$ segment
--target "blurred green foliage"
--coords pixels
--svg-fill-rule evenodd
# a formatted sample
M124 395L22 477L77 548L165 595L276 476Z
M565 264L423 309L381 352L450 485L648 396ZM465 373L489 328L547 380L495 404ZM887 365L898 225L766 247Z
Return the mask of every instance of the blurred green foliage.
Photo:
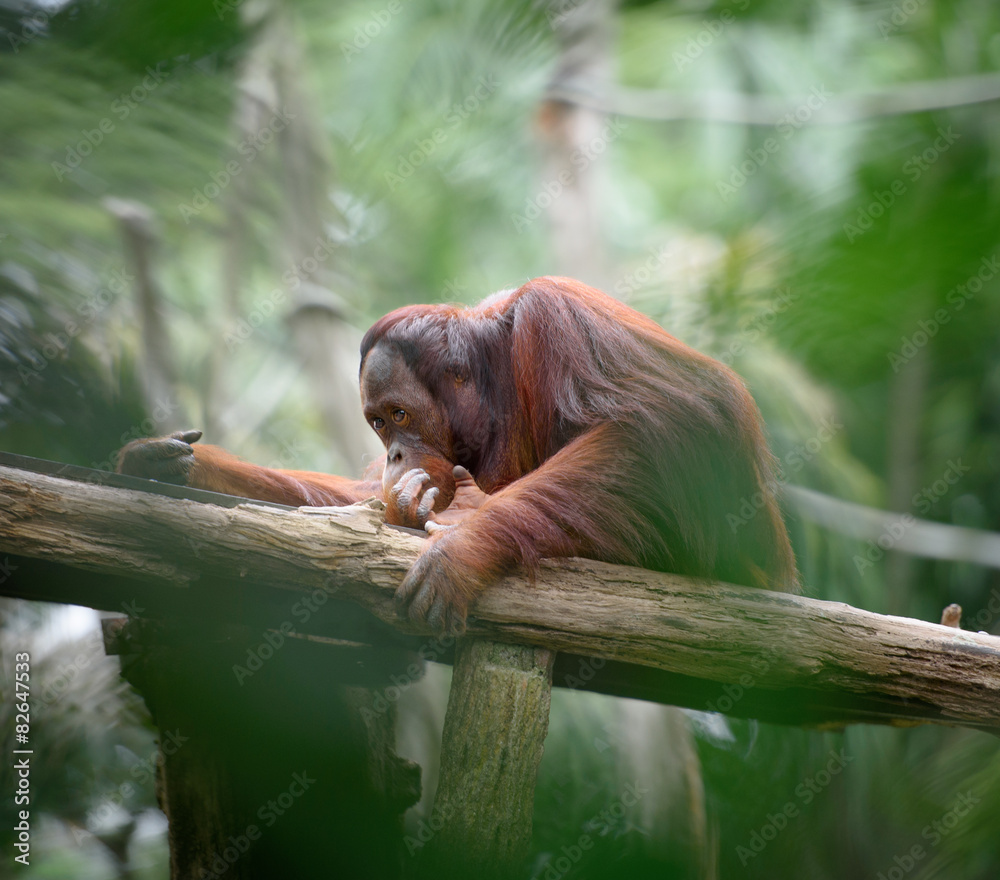
M0 12L0 448L101 467L144 424L143 352L132 288L113 282L129 265L106 197L129 198L150 208L159 244L155 271L178 364L177 405L198 426L212 423L218 403L255 415L237 450L266 464L294 436L299 468L343 467L328 443L297 360L295 337L279 313L236 350L224 344L228 326L279 287L289 267L288 230L312 210L332 241L345 313L358 329L393 307L419 301L472 300L555 268L550 210L521 230L512 219L537 197L546 175L539 106L561 59L552 6L478 0L196 2L93 0L46 11L10 4ZM628 124L597 160L599 235L610 269L602 282L688 342L727 360L746 377L764 413L786 480L842 498L951 524L1000 531L1000 280L988 269L999 258L1000 8L993 0L799 3L679 0L627 4L610 11L609 79L671 108L689 96L740 95L783 101L792 115L761 124L620 116ZM887 876L914 844L926 843L925 855L906 876L992 878L999 872L997 753L982 735L962 731L855 728L838 735L732 723L732 739L702 735L700 745L720 876ZM931 620L952 600L964 605L967 627L1000 632L989 602L1000 599L999 574L977 565L891 557L859 567L863 543L814 528L789 509L789 519L809 594ZM546 756L538 796L538 869L613 796L608 756L568 738ZM667 864L650 855L639 829L624 825L572 876L660 875ZM241 114L271 97L290 102L299 153L280 141L247 155ZM802 808L794 826L749 860L736 851L788 801ZM905 112L899 96L932 82L955 84L954 107ZM875 91L889 95L879 111L825 124L826 103ZM922 832L968 790L983 801L934 846ZM808 805L794 792L841 748L852 760ZM919 508L916 498L958 458L971 469L954 488ZM186 212L235 158L244 173L193 215ZM972 77L992 75L993 100L962 103ZM294 174L305 156L314 164L305 196ZM983 269L981 286L960 288Z

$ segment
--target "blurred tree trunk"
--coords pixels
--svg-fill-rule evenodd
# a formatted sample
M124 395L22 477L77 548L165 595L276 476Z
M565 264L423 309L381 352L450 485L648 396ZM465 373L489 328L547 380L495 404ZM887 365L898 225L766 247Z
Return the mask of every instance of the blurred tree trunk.
M602 112L556 99L546 99L540 106L537 117L538 131L545 153L542 178L536 196L539 201L547 195L552 200L548 210L555 272L573 276L600 288L610 287L607 257L600 226L606 154L615 132ZM547 13L561 51L550 86L556 92L565 84L592 81L604 84L610 79L614 0L585 0L579 3L553 0Z
M165 301L154 271L154 259L159 242L151 210L141 203L117 198L106 198L103 205L118 221L122 232L125 255L135 277L134 283L137 318L141 332L142 344L139 371L144 404L158 431L166 432L187 419L177 395L178 369L164 314Z
M246 255L255 235L246 222L263 187L251 184L254 176L278 188L284 235L269 255L282 289L290 301L286 314L326 432L346 471L360 473L366 462L382 452L379 443L364 421L358 401L358 354L361 332L347 319L353 286L342 265L343 251L338 240L346 234L347 220L340 216L329 197L332 173L323 138L302 84L304 80L296 61L303 49L280 4L240 7L246 23L257 35L244 60L239 78L239 93L234 122L238 142L254 141L278 116L285 121L274 134L274 147L234 180L239 182L227 190L227 232L223 269L228 317L235 320L246 307L241 293Z
M912 512L914 494L919 490L921 453L920 448L921 430L929 371L929 358L926 347L921 349L891 377L888 390L889 400L887 452L888 509L898 514ZM890 551L886 555L886 568L887 614L905 614L911 605L908 599L917 561L911 553Z

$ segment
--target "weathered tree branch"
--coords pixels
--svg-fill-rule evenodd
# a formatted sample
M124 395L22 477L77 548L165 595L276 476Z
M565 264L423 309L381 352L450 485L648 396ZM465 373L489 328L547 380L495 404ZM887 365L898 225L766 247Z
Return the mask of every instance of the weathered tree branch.
M823 527L858 540L876 542L888 535L893 537L892 549L912 556L965 562L1000 569L1000 534L991 531L924 520L907 513L878 509L836 498L814 490L786 484L782 489L785 496L795 507L797 513Z
M1000 638L909 619L879 615L840 604L576 559L545 562L533 586L522 577L504 578L471 608L469 633L595 658L594 669L608 659L627 678L633 669L638 689L650 688L650 668L674 675L661 680L677 690L654 697L663 701L744 715L750 707L764 706L761 717L816 723L930 721L1000 730ZM394 628L421 636L430 632L396 619L392 594L421 546L421 539L383 525L379 512L362 507L286 511L250 504L229 508L0 467L0 552L117 577L140 578L150 597L171 587L208 604L216 584L238 579L248 589L306 594L319 589L355 603ZM1 594L46 598L15 571L0 587ZM82 587L73 602L99 605ZM555 684L573 684L561 679L557 664Z
M718 91L691 93L635 88L578 80L549 87L546 99L587 107L606 114L661 121L701 121L772 127L804 105L814 93L788 97ZM907 83L865 93L838 95L823 95L823 103L811 116L807 125L842 125L891 116L968 106L1000 100L1000 75L989 73L947 79ZM814 90L824 91L823 83L817 83Z

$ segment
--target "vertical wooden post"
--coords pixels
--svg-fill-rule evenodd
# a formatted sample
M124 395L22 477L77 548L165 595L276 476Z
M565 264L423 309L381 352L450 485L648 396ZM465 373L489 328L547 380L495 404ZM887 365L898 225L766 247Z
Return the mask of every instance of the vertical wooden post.
M442 742L441 775L429 826L436 832L428 844L427 861L428 874L444 870L444 876L474 876L480 879L522 877L531 837L535 779L548 727L554 651L471 638L458 644Z
M415 656L400 648L344 646L293 638L268 642L259 629L221 625L206 618L198 621L109 620L104 622L106 650L122 657L123 675L140 690L161 733L157 797L170 822L171 880L263 880L341 876L359 880L399 880L403 875L403 812L420 798L420 768L395 754L395 704L384 697L394 670L413 669Z

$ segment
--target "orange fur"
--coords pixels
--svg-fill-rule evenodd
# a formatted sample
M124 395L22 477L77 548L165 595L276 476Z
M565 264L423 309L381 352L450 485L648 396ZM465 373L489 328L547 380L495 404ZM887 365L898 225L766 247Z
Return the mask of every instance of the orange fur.
M396 310L374 324L362 341L362 396L366 414L387 447L387 454L359 480L302 471L282 471L254 466L214 446L193 446L197 431L128 445L121 456L125 471L186 482L207 489L296 505L349 504L373 495L387 501L389 522L418 526L439 516L454 527L434 534L397 593L402 608L413 617L456 629L463 627L468 603L494 578L518 564L534 567L540 558L576 555L782 591L799 588L794 558L774 492L774 469L756 406L740 378L726 366L686 346L649 319L599 291L571 279L546 277L494 295L473 308L423 304ZM467 467L479 489L466 480L457 496L453 465ZM434 488L434 505L420 502ZM748 501L755 513L745 518Z

